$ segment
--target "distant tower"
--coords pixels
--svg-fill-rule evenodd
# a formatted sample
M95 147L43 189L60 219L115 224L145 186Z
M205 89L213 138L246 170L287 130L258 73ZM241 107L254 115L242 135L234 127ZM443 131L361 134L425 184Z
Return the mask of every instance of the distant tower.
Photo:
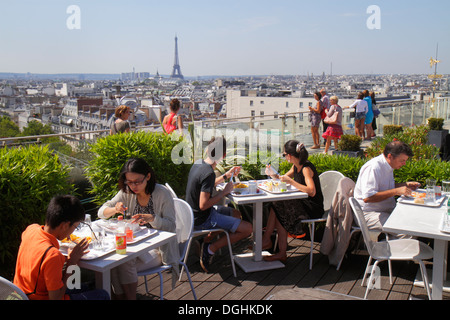
M178 45L177 43L178 39L176 35L175 38L175 53L174 64L172 73L171 78L184 79L183 75L182 75L180 66L179 62L178 49Z

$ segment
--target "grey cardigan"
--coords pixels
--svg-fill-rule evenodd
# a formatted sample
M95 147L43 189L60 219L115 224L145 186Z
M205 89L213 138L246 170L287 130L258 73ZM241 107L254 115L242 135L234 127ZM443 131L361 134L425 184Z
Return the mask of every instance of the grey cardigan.
M150 224L154 229L171 232L176 232L175 216L174 201L169 191L163 186L157 183L154 190L151 195L155 214L155 219ZM101 206L98 212L98 218L107 219L103 213L106 207L114 207L116 203L121 202L127 207L129 212L133 213L136 206L137 200L135 193L126 193L122 191L119 191L114 198L108 201ZM178 265L180 257L178 245L176 239L173 240L160 248L163 263L173 265L174 267Z

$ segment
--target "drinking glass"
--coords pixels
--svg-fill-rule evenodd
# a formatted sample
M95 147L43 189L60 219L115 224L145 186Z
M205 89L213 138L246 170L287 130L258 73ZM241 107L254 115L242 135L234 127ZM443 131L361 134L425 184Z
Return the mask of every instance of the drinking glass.
M436 187L436 180L434 179L426 179L426 184L428 189L428 187L433 187L433 189L435 185Z
M255 194L257 191L257 182L254 180L252 180L248 182L249 188L249 193L251 194Z
M431 186L427 185L426 194L425 202L434 203L436 200L435 194L435 190L434 186Z
M442 181L442 191L443 195L450 195L450 180L446 180Z

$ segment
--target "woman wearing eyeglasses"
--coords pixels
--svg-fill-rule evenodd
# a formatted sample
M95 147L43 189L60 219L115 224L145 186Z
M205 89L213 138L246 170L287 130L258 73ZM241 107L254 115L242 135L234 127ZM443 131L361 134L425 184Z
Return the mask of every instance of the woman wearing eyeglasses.
M143 224L149 223L152 228L165 231L175 232L175 211L173 198L168 190L163 186L156 183L156 178L153 169L149 166L145 160L138 158L131 158L125 164L120 172L118 185L120 190L112 200L106 202L99 210L98 216L103 219L107 219L117 214L125 214L126 211L133 216L134 221ZM179 251L176 241L172 241L159 249L153 250L137 259L121 265L111 271L111 280L116 298L136 299L137 277L137 272L143 270L163 264L168 264L177 265L179 258ZM175 273L179 270L174 267Z
M273 255L263 258L268 261L278 260L285 262L287 258L286 252L287 248L287 239L288 233L294 235L301 235L304 233L302 220L322 217L324 213L323 204L323 197L319 177L315 167L312 163L308 161L308 152L304 145L295 140L290 140L285 144L283 156L293 166L285 175L279 176L275 174L271 171L270 167L266 168L266 174L274 178L278 178L282 181L295 187L300 191L308 194L308 198L279 201L272 203L270 207L270 212L262 245L264 250L273 247L270 238L274 230L277 230L278 236L279 252Z

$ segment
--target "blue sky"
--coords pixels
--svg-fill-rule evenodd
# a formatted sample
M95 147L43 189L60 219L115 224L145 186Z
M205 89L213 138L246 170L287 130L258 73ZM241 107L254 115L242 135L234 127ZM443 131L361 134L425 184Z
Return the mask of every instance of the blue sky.
M439 42L439 57L438 73L450 74L450 1L446 0L369 0L319 0L315 1L293 0L230 0L226 1L204 0L130 0L126 1L110 0L0 0L0 72L63 73L118 73L135 71L166 74L171 74L174 58L174 36L178 35L181 71L186 76L227 75L298 75L330 73L333 63L333 74L380 74L417 73L426 74L434 72L428 64L430 57L434 56ZM80 8L80 29L68 29L66 22L72 16L65 11L73 4ZM369 29L366 22L373 15L366 12L371 4L380 7L380 29Z

